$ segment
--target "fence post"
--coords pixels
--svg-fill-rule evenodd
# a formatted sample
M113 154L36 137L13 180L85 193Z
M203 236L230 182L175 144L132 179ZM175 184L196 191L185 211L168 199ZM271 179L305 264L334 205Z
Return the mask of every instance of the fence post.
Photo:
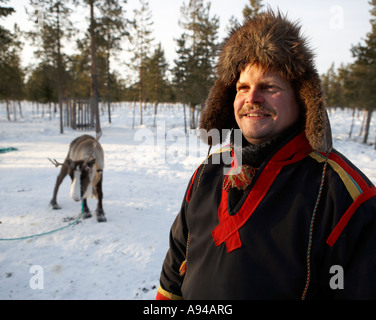
M75 99L71 99L71 128L75 130L76 128L76 101Z
M67 110L63 113L64 115L64 120L66 121L65 126L70 127L75 130L86 130L95 128L95 121L94 112L91 101L87 99L67 98L65 101L64 106Z

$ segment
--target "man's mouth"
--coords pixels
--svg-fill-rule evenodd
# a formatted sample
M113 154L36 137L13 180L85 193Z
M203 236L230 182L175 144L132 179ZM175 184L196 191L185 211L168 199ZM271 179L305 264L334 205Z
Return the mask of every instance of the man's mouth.
M272 115L266 113L262 113L252 112L253 113L248 113L243 115L243 116L251 118L269 117Z
M240 111L240 115L244 117L253 118L260 118L271 117L275 116L275 113L272 111L268 109L263 106L257 106L245 105Z

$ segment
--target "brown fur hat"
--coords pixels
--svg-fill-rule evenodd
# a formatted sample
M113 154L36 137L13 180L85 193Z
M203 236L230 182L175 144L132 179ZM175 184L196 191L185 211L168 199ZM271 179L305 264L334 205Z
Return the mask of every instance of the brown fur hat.
M300 26L287 20L280 12L276 13L270 10L245 21L243 25L233 30L223 44L220 53L217 68L217 79L211 89L204 108L201 114L200 125L201 132L207 132L201 137L211 145L223 142L226 137L221 134L223 129L237 128L234 113L233 105L236 92L236 84L241 72L248 64L257 63L265 68L276 72L283 78L291 81L294 88L297 100L304 111L306 136L313 149L324 152L330 150L332 146L330 125L325 107L325 101L320 79L313 60L313 54L308 47L307 42L300 34ZM207 135L211 129L218 129L220 134L219 140Z

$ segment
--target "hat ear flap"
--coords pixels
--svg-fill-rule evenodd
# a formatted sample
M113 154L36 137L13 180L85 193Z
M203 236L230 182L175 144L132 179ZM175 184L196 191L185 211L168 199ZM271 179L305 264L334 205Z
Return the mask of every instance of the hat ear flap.
M230 86L219 79L217 79L211 89L204 108L201 113L200 122L200 136L202 140L212 146L221 143L225 140L230 129L237 127L235 118L233 105L236 94L235 84ZM214 129L218 131L216 132L210 131Z
M321 82L317 72L312 72L307 76L303 76L299 81L299 98L305 106L306 110L305 132L308 140L313 149L320 152L329 152L332 148L332 137L330 124L326 108L325 97L321 86Z

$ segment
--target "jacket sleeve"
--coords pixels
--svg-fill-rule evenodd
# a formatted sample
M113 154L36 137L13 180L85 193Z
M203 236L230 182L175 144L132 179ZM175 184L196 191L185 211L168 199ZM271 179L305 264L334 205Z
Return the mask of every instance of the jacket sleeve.
M179 300L183 299L181 289L184 277L181 275L179 270L182 264L186 259L187 244L188 238L188 233L189 233L186 221L186 213L188 206L191 192L194 186L195 178L199 168L198 168L192 177L190 181L182 203L180 211L172 225L169 238L169 248L163 263L160 279L160 283L156 298L158 300Z
M186 245L188 237L188 232L185 220L185 210L186 202L184 199L182 206L182 208L171 227L169 241L169 248L163 263L160 279L160 284L157 295L157 299L161 299L178 300L182 299L181 287L183 279L179 272L179 268L185 259L186 251Z
M331 247L332 265L333 268L329 276L329 286L331 289L331 294L334 299L376 299L376 198L376 189L374 186L362 194L345 213L327 240L327 244Z

